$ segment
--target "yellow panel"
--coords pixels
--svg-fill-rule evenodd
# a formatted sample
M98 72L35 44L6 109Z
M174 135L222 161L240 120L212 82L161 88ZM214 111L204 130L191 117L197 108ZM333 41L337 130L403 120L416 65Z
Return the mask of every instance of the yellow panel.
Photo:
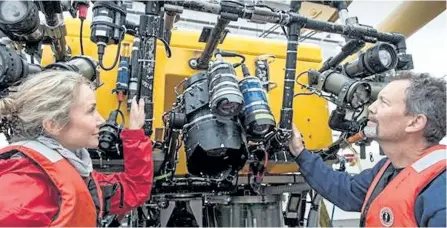
M198 42L199 32L183 31L174 30L172 34L171 46L172 50L172 57L167 59L163 44L158 41L156 60L156 66L154 82L154 128L163 128L162 114L170 108L175 99L174 86L184 79L198 72L189 67L188 62L191 58L198 57L206 44ZM257 56L265 54L273 54L277 57L270 67L270 80L277 83L278 87L269 92L269 102L273 113L278 123L282 100L286 46L287 42L248 37L242 37L229 34L220 48L227 51L233 51L245 56L247 65L252 73L254 73L254 61ZM293 120L304 136L307 148L316 149L328 146L332 141L331 132L327 124L329 115L327 102L323 99L316 96L299 96L293 101L294 109ZM111 111L117 107L117 96L111 92L116 82L117 67L109 72L101 70L101 80L105 83L96 93L99 113L106 118ZM318 69L322 63L321 49L314 45L300 45L298 49L299 56L297 64L297 74L311 68ZM68 35L67 42L75 56L80 54L79 35L79 20L68 19L66 23ZM85 54L97 60L97 46L89 40L90 30L90 23L84 22L83 43ZM268 170L272 173L282 173L296 171L296 165L272 163ZM107 46L104 61L106 66L110 66L113 62L116 52L116 46ZM182 147L176 174L187 174L184 151ZM42 65L53 62L52 52L48 46L44 48ZM132 36L126 36L124 42L132 44ZM305 92L296 83L295 92ZM301 77L299 81L303 83L307 83L307 77ZM123 105L122 110L127 118L126 105ZM237 71L238 77L243 76L239 67Z

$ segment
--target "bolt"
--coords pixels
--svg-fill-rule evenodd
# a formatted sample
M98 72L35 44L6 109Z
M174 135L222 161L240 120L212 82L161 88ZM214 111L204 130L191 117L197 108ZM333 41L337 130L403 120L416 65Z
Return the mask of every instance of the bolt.
M190 65L193 67L196 67L197 65L198 64L196 59L194 59L190 61Z

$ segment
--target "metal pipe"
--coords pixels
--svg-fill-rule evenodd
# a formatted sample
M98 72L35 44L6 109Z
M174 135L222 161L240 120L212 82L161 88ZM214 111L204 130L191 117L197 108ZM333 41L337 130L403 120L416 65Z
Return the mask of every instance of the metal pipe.
M39 1L39 5L43 14L44 14L46 20L46 24L47 34L52 40L52 48L55 55L56 61L62 61L67 60L68 56L67 53L65 36L67 34L63 16L62 6L60 1Z
M57 15L62 13L62 7L60 1L39 1L39 5L41 10L45 17L47 25L52 26L56 26L60 22L58 17L59 16Z
M346 26L332 23L309 19L293 13L288 13L291 14L291 23L296 22L302 24L304 28L312 29L316 30L330 33L334 33L346 36L347 38L364 40L367 41L371 41L371 38L375 38L379 41L392 42L390 43L397 44L406 38L402 34L379 32L373 28L369 27L354 25L350 25Z
M61 38L59 39L55 39L53 42L53 50L55 54L55 57L56 61L62 61L66 59L67 55L66 43L65 38Z
M132 99L137 95L139 86L139 82L141 81L141 75L139 69L139 65L138 58L140 43L140 39L139 37L135 37L133 43L131 55L131 75L129 81L129 92L127 104L127 110L130 111Z
M196 68L199 69L207 69L208 67L209 62L221 38L224 33L225 29L225 27L229 24L230 20L219 17L217 23L213 29L210 36L209 37L204 50L201 55L197 60L197 63Z
M177 16L178 18L178 14L171 12L167 12L165 17L164 24L164 38L167 42L169 45L170 43L172 33L172 29L174 25L176 18Z
M360 40L356 40L352 39L353 40L349 40L342 48L342 51L338 54L335 56L329 59L324 63L322 68L318 71L321 73L331 68L336 66L349 56L357 52L363 47L365 46L365 42Z
M345 25L349 25L348 18L349 20L349 16L347 8L348 8L348 3L347 5L346 1L342 0L343 1L332 1L333 5L334 5L338 12L339 17L341 22L341 24Z
M187 18L180 18L179 22L184 22L197 24L203 26L213 26L217 23L203 20L199 20ZM264 33L267 31L263 29L258 29L244 26L234 25L229 24L226 28L245 30L250 32L257 33ZM135 30L134 28L135 26L139 27L137 23L133 23L127 20L126 23L127 33L133 36L134 36L133 31L131 32L130 33L129 29ZM272 31L268 31L271 32L268 34L272 34L278 36L282 36L285 34L282 32ZM321 39L315 38L310 36L306 36L306 39L309 40L317 41L321 41ZM138 15L143 15L142 13L135 11L126 10L129 14L130 13ZM340 42L333 40L329 39L325 39L325 42L337 44Z
M394 33L380 32L373 28L364 26L354 25L341 25L333 23L316 20L314 20L301 16L294 11L283 13L285 12L275 12L264 10L256 10L257 7L253 6L249 7L221 7L221 5L197 0L193 0L189 1L168 1L164 4L170 4L180 6L192 10L217 14L227 13L236 14L241 18L252 20L252 17L256 17L256 21L286 25L297 23L301 25L300 29L305 28L320 31L339 34L351 39L358 39L370 42L382 41L386 42L390 42L396 45L399 45L398 49L405 50L405 37L401 34Z
M279 128L282 133L286 133L286 135L283 135L283 140L289 137L292 127L293 111L293 107L294 90L297 60L298 39L300 34L301 25L297 23L293 23L288 25L288 38L286 60L283 97L279 126ZM291 1L290 5L293 12L298 12L301 6L301 2L297 1Z
M165 1L165 4L168 4L181 6L188 9L193 10L209 13L215 14L219 14L221 10L221 8L220 4L212 3L201 0L180 1L174 1L176 0L172 1Z
M360 159L366 159L366 146L363 142L361 145L360 143Z
M122 17L121 13L116 13L115 15L114 24L116 25L120 25L121 23L121 19L122 21L121 17ZM120 37L121 30L117 28L114 28L114 37ZM122 1L115 1L117 7L119 8L123 5ZM125 18L125 15L124 16Z
M140 30L139 28L141 42L139 52L139 68L141 76L141 80L139 83L139 97L144 99L145 105L145 122L144 127L145 135L151 136L153 124L153 88L155 68L156 46L156 37L159 37L160 31L160 22L161 24L160 13L161 7L159 1L150 1L146 3L145 15L140 15Z

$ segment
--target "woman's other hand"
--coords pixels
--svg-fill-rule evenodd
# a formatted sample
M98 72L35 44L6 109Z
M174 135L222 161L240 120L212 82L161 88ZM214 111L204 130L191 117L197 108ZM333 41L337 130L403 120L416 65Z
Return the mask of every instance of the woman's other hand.
M132 99L130 115L129 118L130 118L129 125L129 129L132 130L140 129L143 127L144 123L145 116L144 109L144 100L142 99L141 98L137 104L136 100L136 96Z

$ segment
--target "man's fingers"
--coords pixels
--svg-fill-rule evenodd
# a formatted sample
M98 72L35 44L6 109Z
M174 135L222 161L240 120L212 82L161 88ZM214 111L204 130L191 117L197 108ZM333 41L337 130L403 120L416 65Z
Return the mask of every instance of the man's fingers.
M293 131L294 129L295 133L299 133L299 131L297 127L295 126L297 125L293 125Z
M292 124L292 137L300 137L302 139L304 138L300 131L296 128L295 124Z
M299 132L296 127L295 124L292 124L292 135L295 136L299 134Z

